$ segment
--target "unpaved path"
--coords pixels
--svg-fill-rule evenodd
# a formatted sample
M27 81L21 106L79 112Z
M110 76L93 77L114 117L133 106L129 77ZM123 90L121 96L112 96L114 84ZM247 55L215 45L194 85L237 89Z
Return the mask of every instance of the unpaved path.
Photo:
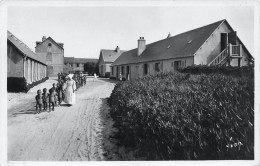
M87 85L81 88L76 91L76 104L70 107L64 105L56 108L51 113L45 112L35 115L34 113L35 107L34 95L33 91L36 91L36 89L26 95L21 95L18 100L9 96L8 107L8 160L12 161L23 160L29 160L68 161L97 160L107 160L104 156L104 148L105 140L104 133L109 134L110 130L105 124L112 124L105 122L104 115L102 111L107 110L106 102L106 98L110 96L115 84L115 82L105 79L99 79L94 83L91 78L87 80ZM55 80L48 80L44 85L49 86Z

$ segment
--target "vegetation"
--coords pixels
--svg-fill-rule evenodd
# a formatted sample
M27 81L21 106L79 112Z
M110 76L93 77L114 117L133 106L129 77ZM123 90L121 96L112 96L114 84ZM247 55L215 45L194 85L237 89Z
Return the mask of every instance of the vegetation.
M50 78L46 77L38 81L36 81L32 83L28 84L25 78L23 77L8 77L7 80L7 91L10 92L25 92L27 93L30 89L39 84L43 82L44 82Z
M99 73L99 69L98 64L97 62L88 62L84 64L84 71L90 73L88 74L93 75L94 73L98 74Z
M119 144L134 150L136 156L148 160L188 160L221 159L254 159L254 71L253 67L233 68L213 67L206 68L203 66L192 67L194 70L184 69L179 72L163 74L163 73L153 76L149 76L139 79L118 83L115 87L108 101L110 108L110 114L114 121L118 132L115 137L118 139ZM197 68L198 72L193 72ZM201 72L202 67L204 72Z

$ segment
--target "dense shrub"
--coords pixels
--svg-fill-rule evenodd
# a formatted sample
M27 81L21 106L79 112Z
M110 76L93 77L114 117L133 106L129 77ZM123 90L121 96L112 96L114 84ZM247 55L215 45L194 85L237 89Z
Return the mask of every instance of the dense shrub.
M46 77L38 81L36 81L32 83L27 85L27 87L26 92L27 92L32 88L37 85L44 82L50 78L48 77Z
M105 74L105 78L109 78L110 76L110 72L106 72Z
M118 130L116 137L119 141L119 144L136 150L134 154L147 160L183 160L189 159L193 160L214 159L254 159L254 79L253 74L248 74L247 77L240 77L228 76L221 74L195 75L179 73L167 73L154 76L149 76L139 79L123 82L119 82L115 87L108 101L111 116L115 122L115 126Z
M216 66L198 65L192 65L194 66L189 66L185 68L179 70L179 72L183 73L198 74L213 74L213 73L217 74L221 74L233 76L239 77L243 76L247 76L254 77L254 67L253 65L247 66L238 67L226 66Z
M10 92L27 92L33 87L41 83L46 81L47 79L48 81L48 77L43 78L43 79L32 83L27 85L26 79L24 77L18 78L20 77L8 77L7 80L7 91Z
M8 77L7 80L7 91L10 92L27 92L26 81L27 80L23 77Z
M116 77L110 77L110 79L116 79Z

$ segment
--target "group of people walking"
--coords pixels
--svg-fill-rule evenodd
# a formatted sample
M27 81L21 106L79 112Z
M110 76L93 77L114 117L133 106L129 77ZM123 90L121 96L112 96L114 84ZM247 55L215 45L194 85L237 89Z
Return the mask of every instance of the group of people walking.
M49 89L49 93L47 92L47 88L43 88L43 92L39 89L35 98L36 102L36 114L38 114L42 111L42 106L44 111L45 110L49 109L49 112L54 110L56 106L60 106L63 100L68 106L72 106L76 102L76 98L75 91L80 87L86 84L86 79L87 79L82 73L80 74L71 74L59 73L58 76L58 82L57 84L53 83L53 88Z

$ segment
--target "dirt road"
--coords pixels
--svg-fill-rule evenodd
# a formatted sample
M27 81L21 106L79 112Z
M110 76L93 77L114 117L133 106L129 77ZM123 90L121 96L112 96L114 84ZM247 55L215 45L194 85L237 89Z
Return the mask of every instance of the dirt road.
M104 145L112 131L111 126L111 122L107 121L106 116L107 109L106 98L110 96L115 84L115 82L105 79L100 79L95 82L93 82L91 78L87 80L87 85L81 88L76 91L76 104L70 107L64 105L55 108L55 111L49 113L45 112L34 115L35 105L34 97L36 93L30 92L26 95L23 95L17 99L8 96L9 99L8 104L8 160L13 161L21 160L23 161L28 160L33 161L37 160L46 161L71 161L94 160L106 160L104 153ZM55 80L49 80L44 84L49 86Z

